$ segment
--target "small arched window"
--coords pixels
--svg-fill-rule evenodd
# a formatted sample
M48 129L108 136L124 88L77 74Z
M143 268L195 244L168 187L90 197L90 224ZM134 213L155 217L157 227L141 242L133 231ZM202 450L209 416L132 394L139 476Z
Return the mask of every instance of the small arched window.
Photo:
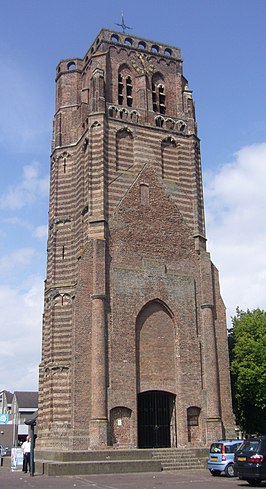
M187 422L188 426L198 426L199 424L199 418L201 409L198 407L194 406L187 408Z
M169 118L167 119L166 120L166 128L172 130L174 130L175 126L175 121L173 119Z
M119 42L119 38L118 35L114 34L112 34L111 39L112 42Z
M140 43L139 41L138 48L141 49L146 49L146 43L142 41Z
M76 66L75 62L70 62L69 64L68 62L67 68L69 71L77 69L76 68Z
M114 107L116 106L109 106L108 111L110 117L116 117L117 111L118 110Z
M163 127L164 123L164 118L159 116L155 118L155 123L157 127Z
M158 53L159 51L159 47L157 45L153 45L151 48L151 51L155 53Z
M133 42L131 38L127 38L124 40L124 44L127 45L128 45L132 46Z

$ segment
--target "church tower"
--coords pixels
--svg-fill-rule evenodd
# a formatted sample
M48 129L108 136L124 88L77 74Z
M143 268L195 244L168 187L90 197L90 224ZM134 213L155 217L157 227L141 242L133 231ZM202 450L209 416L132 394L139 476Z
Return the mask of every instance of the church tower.
M181 53L178 48L103 28L83 58L61 60L56 69L56 110L54 119L51 161L48 251L40 376L38 448L75 450L103 448L109 446L130 448L204 446L215 438L235 436L232 411L228 359L225 308L220 295L218 273L206 249L200 148L192 93L183 74Z

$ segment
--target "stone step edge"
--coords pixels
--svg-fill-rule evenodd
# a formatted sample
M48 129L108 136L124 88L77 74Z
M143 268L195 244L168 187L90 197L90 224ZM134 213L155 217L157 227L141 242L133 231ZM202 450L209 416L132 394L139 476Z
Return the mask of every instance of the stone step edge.
M159 456L155 455L151 458L154 459L170 459L183 460L181 459L190 460L202 460L206 459L206 461L208 457L204 457L190 456L181 456L173 454L172 456L163 455Z
M179 470L188 470L188 467L186 464L186 466L180 465L177 467L163 467L163 472L165 472L169 470L169 471L172 470L172 471ZM189 468L194 469L200 469L205 470L205 467L199 466L201 467L196 466L196 467L191 466L193 467L189 467Z
M188 459L186 458L182 459L174 458L154 458L151 460L159 460L163 463L168 462L182 463L187 461L191 463L200 463L204 464L207 463L207 459L205 460L201 460L196 458L192 459Z
M48 461L47 463L43 462L40 463L36 462L37 472L48 476L78 475L123 473L141 473L146 472L157 473L162 472L162 467L160 461L148 460L134 460L129 461L97 461L89 462L85 461L77 462L76 461L70 462L54 462Z
M203 466L205 465L198 462L196 462L190 463L190 462L179 464L181 463L177 463L169 461L169 462L162 463L162 466L182 466L180 465L189 466Z
M207 466L207 463L199 461L186 461L180 462L168 460L169 461L161 461L162 466L170 465L174 465L178 466L183 465L195 466L195 465L204 467Z
M52 465L73 465L77 464L86 465L86 464L90 465L111 464L109 465L122 464L138 463L142 464L147 463L156 464L161 461L159 460L150 459L146 459L114 460L104 460L90 461L86 460L84 461L80 460L68 461L63 461L41 460L35 459L35 463L47 464Z

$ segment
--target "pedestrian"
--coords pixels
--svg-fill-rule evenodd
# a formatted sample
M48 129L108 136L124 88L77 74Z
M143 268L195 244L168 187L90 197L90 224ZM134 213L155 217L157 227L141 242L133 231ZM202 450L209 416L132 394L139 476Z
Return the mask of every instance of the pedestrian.
M23 466L22 471L26 473L27 473L28 467L30 472L30 461L31 443L31 439L29 435L28 437L27 435L26 440L22 445L23 459Z

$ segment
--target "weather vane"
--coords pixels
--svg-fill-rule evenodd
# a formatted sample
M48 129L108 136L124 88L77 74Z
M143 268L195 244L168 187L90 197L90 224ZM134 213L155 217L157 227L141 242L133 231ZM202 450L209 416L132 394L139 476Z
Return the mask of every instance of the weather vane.
M120 26L122 29L124 34L126 31L126 30L132 29L132 27L130 27L125 24L123 12L122 13L122 19L121 23L116 23L116 25Z

